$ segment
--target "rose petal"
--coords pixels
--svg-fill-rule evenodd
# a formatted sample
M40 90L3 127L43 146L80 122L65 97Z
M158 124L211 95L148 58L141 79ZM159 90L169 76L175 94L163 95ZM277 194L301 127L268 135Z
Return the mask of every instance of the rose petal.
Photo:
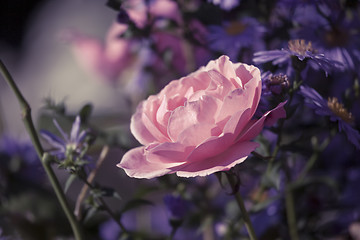
M234 166L244 161L252 151L256 149L260 144L253 142L240 142L230 147L224 151L217 155L209 158L204 158L202 161L198 161L184 164L184 165L172 168L173 171L176 171L176 174L180 177L186 177L205 176L219 171L223 171L228 170Z
M209 124L213 124L215 121L214 117L217 113L220 104L218 100L212 97L208 96L202 96L198 101L192 102L186 102L185 105L174 110L169 119L168 132L168 136L173 140L171 141L176 142L180 133L189 127L200 123Z
M252 80L254 77L256 80L261 82L261 77L260 70L256 67L252 65L243 64L241 63L236 63L238 64L234 64L236 75L241 81L244 87L250 80Z
M219 154L230 146L234 143L234 136L231 134L227 133L216 137L216 136L208 138L207 140L195 148L187 158L187 162L193 162L201 160L205 158L208 158Z
M251 116L251 109L249 108L244 111L245 112L241 111L237 112L231 116L229 120L226 123L223 129L223 133L230 133L234 136L234 140L236 138L245 127L250 120Z
M265 126L270 126L274 125L277 121L277 120L281 118L285 118L286 116L286 112L284 108L284 105L288 102L286 101L282 103L281 103L275 108L273 110L269 111L267 118L266 116Z
M236 141L246 141L254 139L257 135L259 135L263 128L263 127L269 123L275 123L279 118L283 118L286 117L286 113L283 107L286 103L287 102L282 102L284 103L280 103L277 107L272 110L267 112L258 120L253 124L248 126L249 127L245 130L243 132L237 139Z
M225 99L219 114L217 117L216 122L220 122L229 117L240 111L244 111L249 108L251 109L250 118L252 117L256 110L260 100L261 92L261 80L256 78L248 82L244 87L244 89L239 88L232 91Z
M135 113L134 114L131 119L130 127L131 131L134 136L141 144L146 145L147 145L154 142L161 141L169 141L169 139L164 136L154 125L143 112L144 110L144 102L141 102L138 106Z
M236 72L235 72L233 63L230 60L228 56L222 55L224 56L219 57L217 60L211 61L208 63L204 70L208 71L215 70L217 71L229 79L231 78L235 78L237 77ZM235 86L238 87L240 86Z
M146 156L144 151L145 147L139 147L131 150L126 153L119 164L116 166L123 169L129 177L142 178L146 178L148 179L164 175L172 172L170 168L175 166L179 164L168 164L151 162L147 161Z
M202 124L196 124L189 127L183 131L182 131L177 140L182 144L189 146L193 146L195 147L209 138L213 136L217 136L221 133L221 129L220 129L214 124L200 123Z
M194 147L184 145L180 143L164 142L166 143L155 143L150 145L145 148L145 152L146 158L149 162L160 163L184 163L187 157L194 148Z

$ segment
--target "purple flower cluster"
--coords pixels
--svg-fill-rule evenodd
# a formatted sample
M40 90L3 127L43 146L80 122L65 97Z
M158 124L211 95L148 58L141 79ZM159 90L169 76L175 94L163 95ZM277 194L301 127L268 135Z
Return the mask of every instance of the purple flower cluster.
M353 121L353 117L351 113L350 113L344 108L343 104L339 103L337 98L329 98L327 102L316 90L307 86L301 86L299 93L305 98L305 102L307 106L315 110L315 113L321 116L328 116L331 121L338 122L339 132L343 131L347 136L350 142L360 150L360 133L350 125Z

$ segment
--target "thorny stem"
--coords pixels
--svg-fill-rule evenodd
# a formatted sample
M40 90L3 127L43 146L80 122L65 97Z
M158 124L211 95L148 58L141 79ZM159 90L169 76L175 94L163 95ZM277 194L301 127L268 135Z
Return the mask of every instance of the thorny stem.
M32 120L31 113L31 109L25 98L23 96L5 65L3 63L0 59L0 70L3 77L8 84L15 95L20 105L21 110L22 114L22 119L33 144L38 155L50 181L58 199L69 221L73 231L76 240L82 240L83 238L82 233L80 227L67 202L66 197L59 183L55 174L50 166L52 157L45 153L45 154L39 139Z
M251 240L257 240L257 238L249 216L247 211L245 207L243 199L239 191L236 191L236 193L234 195L241 212L247 231ZM227 176L227 179L233 190L233 192L235 192L236 184L233 178L227 173L224 174Z

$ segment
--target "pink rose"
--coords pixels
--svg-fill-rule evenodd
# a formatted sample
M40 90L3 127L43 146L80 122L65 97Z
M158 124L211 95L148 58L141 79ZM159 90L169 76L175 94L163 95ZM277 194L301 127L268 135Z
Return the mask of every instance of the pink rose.
M113 23L108 32L104 43L100 40L96 38L90 37L78 32L69 30L70 31L64 31L62 37L71 44L75 56L84 69L96 75L106 81L112 83L117 81L121 73L131 65L134 63L135 59L132 52L132 48L135 42L130 39L120 38L119 36L127 30L128 26L123 24L116 23Z
M117 166L124 169L129 177L144 178L151 178L173 173L183 177L204 176L215 172L227 170L244 161L248 156L259 144L251 141L260 133L265 125L274 124L277 119L285 117L284 103L279 104L274 110L266 112L260 119L252 119L260 99L262 86L259 69L253 66L240 63L232 63L227 56L223 56L216 60L209 62L206 66L187 76L169 83L159 94L151 96L146 100L140 103L131 120L131 131L139 142L145 146L138 147L129 151L124 155L122 160Z

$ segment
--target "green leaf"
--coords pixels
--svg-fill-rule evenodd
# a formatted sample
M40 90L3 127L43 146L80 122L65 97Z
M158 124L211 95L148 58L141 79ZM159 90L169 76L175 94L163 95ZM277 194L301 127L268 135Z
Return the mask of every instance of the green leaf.
M96 214L97 210L98 209L93 207L88 210L84 219L84 222L86 222Z
M93 108L92 104L86 104L86 105L82 107L79 113L80 118L82 123L86 123L90 117L92 112Z
M140 206L147 205L152 205L154 204L150 201L143 199L133 199L135 200L131 200L124 205L124 206L120 211L121 214L125 213L125 212L138 207Z
M66 194L68 190L71 185L76 178L77 176L74 174L70 174L70 175L66 181L64 189L64 191Z
M280 196L275 196L277 197L268 198L267 200L260 202L256 204L251 208L251 212L257 212L262 210L269 206L270 204L279 199L280 199Z

